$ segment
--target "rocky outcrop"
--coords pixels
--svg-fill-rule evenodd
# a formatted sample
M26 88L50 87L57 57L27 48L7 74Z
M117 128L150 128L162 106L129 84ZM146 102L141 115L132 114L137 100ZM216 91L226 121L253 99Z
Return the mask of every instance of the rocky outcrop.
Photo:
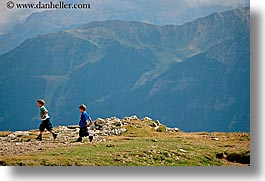
M140 119L135 115L129 117L125 117L122 119L120 119L116 117L114 117L103 119L104 118L99 118L94 121L94 125L91 125L89 129L91 133L97 136L104 136L121 135L122 133L127 131L125 127L133 123L133 121L138 120L145 121L148 125L149 123L150 128L155 128L153 129L157 130L162 126L164 126L168 132L178 132L180 131L179 128L168 128L160 123L159 120L152 120L151 118L147 117Z
M59 126L53 129L58 135L57 139L53 141L51 134L47 133L43 134L44 138L42 142L35 140L35 138L38 134L38 130L8 132L5 134L0 135L0 156L5 156L15 154L20 154L25 152L29 152L39 150L43 150L52 148L57 147L70 146L78 144L83 144L89 141L85 139L83 143L74 143L74 142L78 136L79 126L75 125L70 125L68 126ZM90 135L93 135L94 139L93 138L93 143L106 142L108 136L117 136L121 135L127 131L127 126L133 126L136 128L140 128L136 123L137 121L149 126L151 130L162 132L162 130L169 132L177 132L181 131L177 128L168 128L157 120L152 120L151 118L147 117L140 119L135 115L127 117L121 119L114 117L104 119L102 118L97 118L94 122L94 124L88 127Z

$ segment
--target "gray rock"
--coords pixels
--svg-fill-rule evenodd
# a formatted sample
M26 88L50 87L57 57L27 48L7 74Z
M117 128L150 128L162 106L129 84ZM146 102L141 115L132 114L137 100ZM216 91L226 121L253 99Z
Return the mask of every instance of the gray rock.
M157 154L157 151L155 150L150 151L155 154Z
M100 130L96 130L95 133L95 134L99 134L101 131Z
M156 123L154 122L152 122L150 126L155 128L158 127L160 126Z
M105 120L101 118L97 118L94 123L96 127L97 126L101 126L101 127L107 122Z
M118 121L113 124L118 127L123 125L121 121Z
M110 120L112 122L119 122L121 120L119 118L115 117L111 117Z
M216 138L212 138L212 140L219 141L221 139L214 137Z
M111 136L107 133L102 133L101 136Z
M130 121L130 117L125 117L124 116L123 121Z
M137 120L139 118L135 115L134 115L129 118L132 120Z
M68 129L75 129L80 127L77 125L70 125L72 126L67 126ZM61 128L64 129L66 128L62 126ZM59 128L60 128L60 127L59 126Z
M102 130L106 130L108 127L108 125L103 125L102 128Z
M159 126L161 126L162 125L159 120L155 120L157 121L153 121Z
M120 128L119 131L122 132L126 132L127 131L126 128Z
M152 121L152 119L148 117L145 117L141 120L146 121Z
M161 126L156 126L154 129L157 131L160 127Z
M120 133L118 129L114 129L111 131L113 134L114 135L119 135Z
M16 139L16 135L15 135L12 133L8 135L7 138L11 140Z
M187 151L183 149L180 149L181 152L186 153L187 153Z
M167 128L167 131L170 132L180 132L180 129L178 128Z
M29 136L29 132L25 131L17 131L13 133L15 137L28 136Z

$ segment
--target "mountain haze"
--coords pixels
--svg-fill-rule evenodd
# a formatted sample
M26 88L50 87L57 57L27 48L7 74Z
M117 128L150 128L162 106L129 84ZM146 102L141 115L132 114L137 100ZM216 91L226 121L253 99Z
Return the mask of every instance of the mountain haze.
M77 107L82 103L88 104L88 109L93 118L115 116L119 117L135 114L141 117L149 116L169 126L179 127L182 131L249 131L249 86L249 8L242 8L220 13L216 13L183 25L175 25L159 26L133 21L113 21L93 22L80 27L36 37L25 41L18 47L0 57L0 81L1 93L0 118L1 130L11 130L36 128L39 123L38 118L38 110L35 104L37 98L44 97L55 125L77 123L79 115Z
M11 11L4 7L0 7L0 42L5 42L0 44L0 54L6 53L18 46L27 39L32 38L38 35L43 35L49 33L55 32L77 27L82 24L86 24L95 21L119 20L126 21L136 21L154 24L162 26L163 25L172 24L177 25L192 21L200 17L206 16L215 12L220 12L232 9L232 8L249 6L249 0L222 2L195 1L189 1L183 0L173 1L153 0L151 4L149 1L111 0L91 0L87 1L81 0L65 0L64 3L91 3L91 9L65 10L52 10L41 11L34 9L25 9L22 11ZM43 0L42 3L49 3L49 0ZM36 0L30 2L40 2ZM28 3L27 2L19 2L21 3ZM13 28L9 27L8 25L12 26Z

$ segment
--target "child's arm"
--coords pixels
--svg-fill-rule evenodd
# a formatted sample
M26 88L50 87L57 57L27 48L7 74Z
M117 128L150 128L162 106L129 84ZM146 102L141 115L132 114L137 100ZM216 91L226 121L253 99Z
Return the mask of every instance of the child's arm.
M91 118L89 116L88 119L89 120L91 125L93 125L94 124ZM87 119L86 122L86 127L90 126L89 125Z
M89 120L91 125L93 125L94 124L90 116L89 115Z
M43 115L42 118L43 120L45 118L48 112L48 110L46 110Z

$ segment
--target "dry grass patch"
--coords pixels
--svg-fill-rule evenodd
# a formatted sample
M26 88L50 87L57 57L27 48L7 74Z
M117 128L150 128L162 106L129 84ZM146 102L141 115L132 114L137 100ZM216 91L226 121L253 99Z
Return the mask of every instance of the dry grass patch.
M5 137L12 133L11 131L1 131L0 133L0 137Z

